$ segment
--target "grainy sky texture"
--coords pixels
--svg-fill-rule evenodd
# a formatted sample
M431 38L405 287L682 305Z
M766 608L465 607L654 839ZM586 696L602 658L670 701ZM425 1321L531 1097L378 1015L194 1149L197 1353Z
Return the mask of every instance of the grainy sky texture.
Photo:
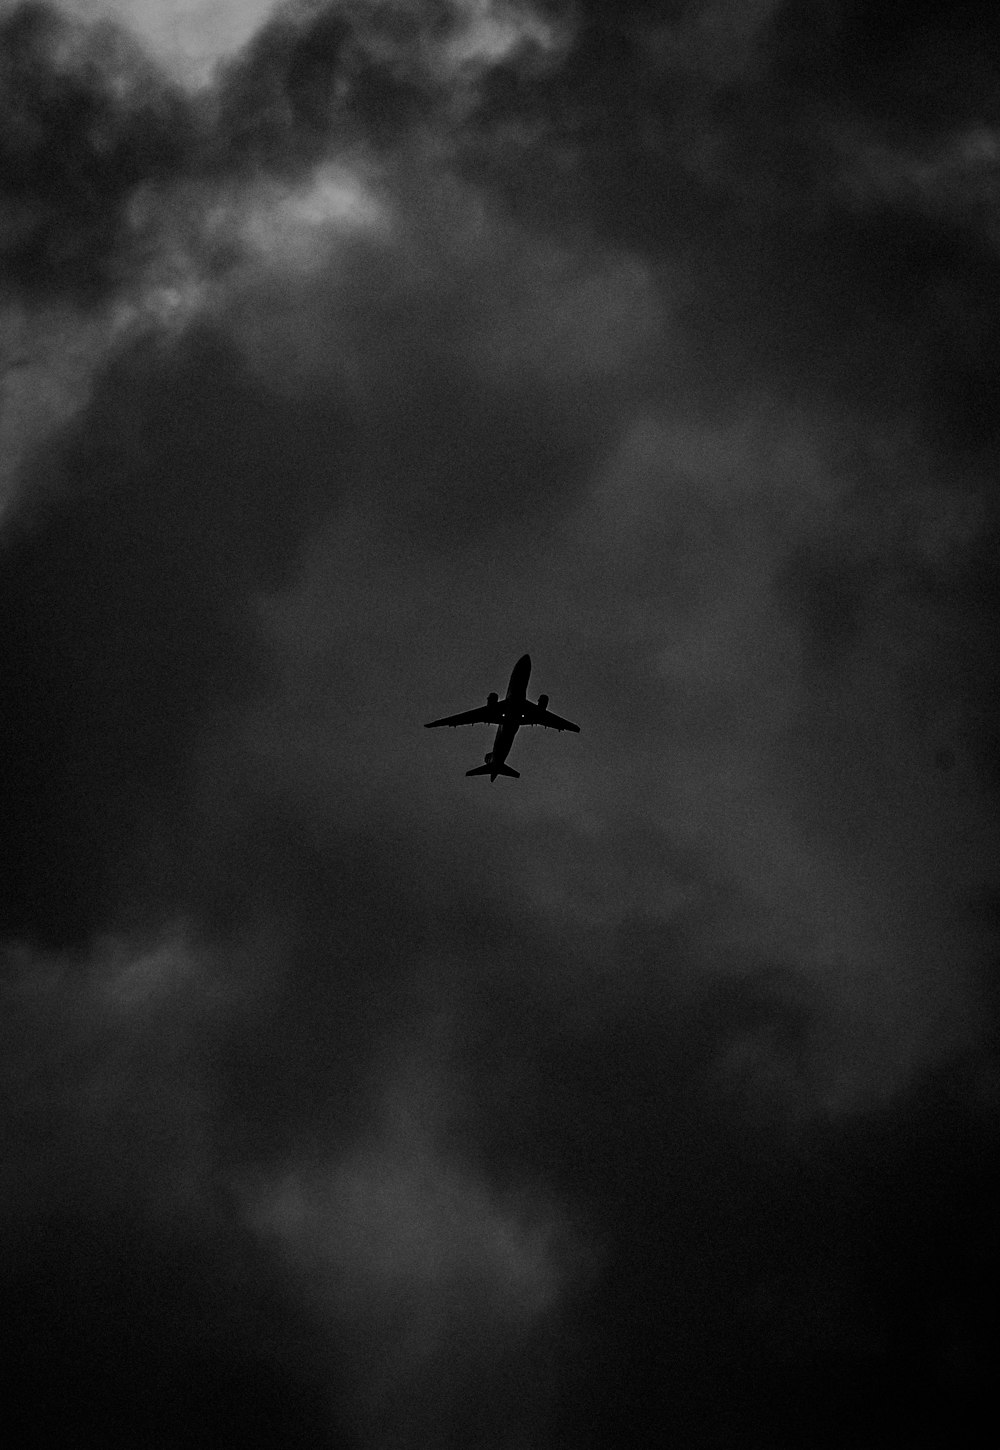
M596 1450L616 1444L840 1450L970 1442L993 1389L1000 1077L996 1036L1000 367L1000 21L994 4L457 0L3 2L0 6L0 660L0 920L5 1427L13 1445L48 1444L71 1423L106 1447L271 1446L363 1450ZM491 742L484 728L427 734L422 721L481 704L526 650L553 709L582 724L579 737L523 731L512 753L520 781L465 778Z

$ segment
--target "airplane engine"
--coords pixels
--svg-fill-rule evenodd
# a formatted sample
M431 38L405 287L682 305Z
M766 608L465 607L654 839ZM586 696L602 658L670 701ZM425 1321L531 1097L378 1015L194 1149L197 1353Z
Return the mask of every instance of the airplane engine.
M490 764L492 760L492 752L487 752L484 758L484 763Z
M538 705L541 710L545 710L548 704L549 698L548 694L540 694L538 698Z
M498 702L498 696L495 692L488 693L487 702L487 707L494 707Z

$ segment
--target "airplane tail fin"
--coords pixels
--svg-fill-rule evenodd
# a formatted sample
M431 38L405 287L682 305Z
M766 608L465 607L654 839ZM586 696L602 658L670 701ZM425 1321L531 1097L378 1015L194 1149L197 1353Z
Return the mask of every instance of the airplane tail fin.
M494 766L488 762L478 767L465 772L467 776L491 775L498 774L514 778L520 778L520 773L505 764Z

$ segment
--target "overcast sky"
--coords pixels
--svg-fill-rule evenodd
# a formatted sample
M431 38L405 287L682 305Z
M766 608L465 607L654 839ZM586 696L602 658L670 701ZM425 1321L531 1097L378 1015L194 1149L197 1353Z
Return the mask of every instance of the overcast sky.
M458 0L269 4L262 0L0 3L0 597L0 937L6 1415L18 1445L47 1444L71 1422L109 1447L296 1446L359 1450L595 1450L615 1444L850 1450L919 1443L966 1445L993 1390L1000 1076L996 1037L1000 367L1000 23L994 5L779 0ZM423 721L482 704L527 650L538 691L582 733L522 732L511 755L520 780L465 778L492 743L486 728L427 733Z

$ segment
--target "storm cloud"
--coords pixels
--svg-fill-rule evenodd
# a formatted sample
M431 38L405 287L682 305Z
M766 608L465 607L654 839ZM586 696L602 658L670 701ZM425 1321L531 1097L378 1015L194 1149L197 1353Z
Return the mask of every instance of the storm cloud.
M996 1284L997 422L996 20L990 7L751 4L308 3L186 9L172 40L151 10L66 3L3 6L0 87L4 356L0 787L9 1415L20 1443L44 1442L53 1412L25 1387L44 1372L106 1443L549 1447L671 1436L687 1445L891 1445L931 1427L941 1441L968 1438L992 1377L988 1294ZM517 740L518 782L466 780L483 742L471 731L425 735L422 721L480 703L529 649L537 684L583 733Z

